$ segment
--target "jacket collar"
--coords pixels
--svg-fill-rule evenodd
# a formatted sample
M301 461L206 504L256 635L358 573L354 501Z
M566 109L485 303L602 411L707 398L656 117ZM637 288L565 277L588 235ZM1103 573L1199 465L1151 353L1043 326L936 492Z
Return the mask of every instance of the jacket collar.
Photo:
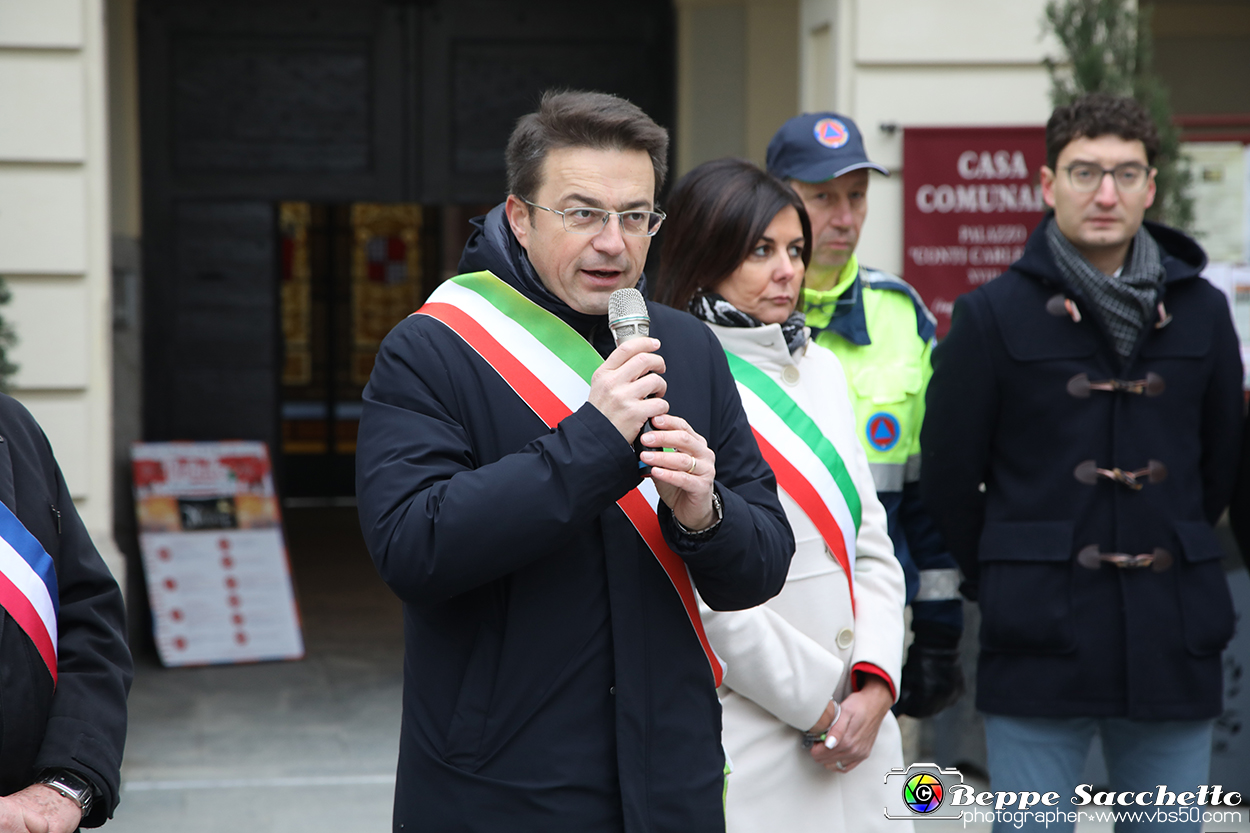
M731 327L707 323L726 351L730 352L751 364L765 369L771 367L781 368L787 365L796 365L806 352L806 345L798 351L797 355L791 355L780 324L768 324L757 327Z
M536 273L525 251L510 229L502 202L485 215L470 220L473 228L458 265L459 275L487 270L522 293L527 298L558 317L589 341L604 356L615 347L605 315L590 315L574 310L547 288ZM647 293L646 280L643 274L635 286L645 297Z
M828 331L838 335L855 345L864 346L872 344L866 321L865 305L863 299L863 280L862 271L857 271L856 277L847 289L835 298L831 292L823 293L804 290L804 310L813 334Z

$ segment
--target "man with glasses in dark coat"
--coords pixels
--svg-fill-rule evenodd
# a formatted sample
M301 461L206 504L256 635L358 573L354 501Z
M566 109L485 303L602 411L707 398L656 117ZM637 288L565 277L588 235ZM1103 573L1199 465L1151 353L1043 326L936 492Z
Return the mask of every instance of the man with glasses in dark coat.
M1242 409L1242 371L1236 334L1224 296L1199 276L1207 262L1201 247L1183 233L1142 219L1154 199L1158 135L1147 111L1131 99L1093 93L1055 110L1047 126L1047 164L1041 171L1042 195L1052 210L1030 237L1023 256L1006 273L957 301L949 334L936 350L923 435L922 492L980 604L982 619L976 705L984 713L992 790L1058 792L1066 806L1078 781L1094 734L1100 734L1113 791L1194 792L1207 781L1213 720L1222 710L1221 652L1233 633L1234 615L1213 525L1227 504L1235 475ZM1199 830L1197 822L1169 828Z
M655 203L665 172L667 133L633 105L612 96L577 92L545 95L538 111L520 119L508 146L508 200L478 221L455 277L385 339L365 394L357 454L359 509L364 536L381 575L404 603L406 641L404 707L394 818L396 831L723 831L725 772L716 689L723 671L701 628L694 592L717 610L755 607L781 590L794 546L770 470L758 451L722 350L709 329L685 313L649 304L650 335L614 345L606 313L614 290L643 286L642 268L651 239L663 218Z

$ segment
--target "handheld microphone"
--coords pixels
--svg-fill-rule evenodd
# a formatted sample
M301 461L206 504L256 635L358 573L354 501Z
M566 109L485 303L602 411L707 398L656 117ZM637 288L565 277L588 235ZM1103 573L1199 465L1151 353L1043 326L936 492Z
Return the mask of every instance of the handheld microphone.
M644 297L636 288L623 288L613 291L609 298L608 311L608 323L617 346L629 340L649 336L649 318ZM640 440L641 434L654 430L649 419L643 425L638 438L634 442L634 449L639 455L644 448ZM639 473L644 477L650 475L651 467L638 459Z
M649 336L649 317L644 297L636 288L623 288L614 291L610 296L608 308L609 326L612 331L617 346L631 339Z

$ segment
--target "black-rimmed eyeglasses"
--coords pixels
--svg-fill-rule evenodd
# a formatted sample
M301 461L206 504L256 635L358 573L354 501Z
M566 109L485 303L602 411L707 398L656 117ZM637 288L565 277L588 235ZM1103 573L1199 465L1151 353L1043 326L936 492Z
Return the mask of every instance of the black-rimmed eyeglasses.
M611 216L619 217L622 233L632 236L649 237L655 235L666 216L663 212L636 210L614 212L603 209L581 206L572 207L564 210L557 210L522 199L527 205L558 215L562 218L563 227L566 232L581 234L597 234L605 227Z
M1099 188L1104 176L1111 175L1117 190L1123 193L1135 193L1145 190L1152 168L1135 162L1126 162L1109 169L1093 163L1077 162L1065 167L1071 185L1074 190L1085 193L1092 192Z

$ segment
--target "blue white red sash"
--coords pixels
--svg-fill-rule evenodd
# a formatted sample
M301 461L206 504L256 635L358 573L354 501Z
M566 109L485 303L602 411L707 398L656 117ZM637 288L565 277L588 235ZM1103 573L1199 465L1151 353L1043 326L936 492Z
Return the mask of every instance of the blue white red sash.
M55 683L57 679L57 619L59 608L59 597L56 573L52 559L37 540L6 505L0 504L0 605L35 644Z

